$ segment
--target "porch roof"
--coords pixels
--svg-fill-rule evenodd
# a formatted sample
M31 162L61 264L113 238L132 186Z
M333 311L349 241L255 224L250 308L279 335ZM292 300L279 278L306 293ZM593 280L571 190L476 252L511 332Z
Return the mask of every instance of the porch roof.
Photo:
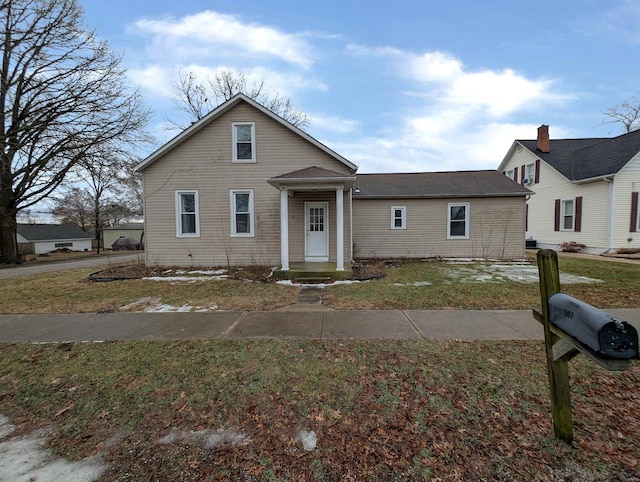
M280 190L300 191L327 190L342 189L346 190L350 189L356 179L356 175L346 175L315 166L312 166L307 168L290 172L268 179L268 183Z

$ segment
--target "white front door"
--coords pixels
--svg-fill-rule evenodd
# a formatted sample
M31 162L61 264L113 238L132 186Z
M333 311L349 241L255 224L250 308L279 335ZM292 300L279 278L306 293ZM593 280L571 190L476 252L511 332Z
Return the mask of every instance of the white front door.
M328 261L329 257L328 241L329 237L328 202L305 202L305 261L310 262L316 261L319 262Z

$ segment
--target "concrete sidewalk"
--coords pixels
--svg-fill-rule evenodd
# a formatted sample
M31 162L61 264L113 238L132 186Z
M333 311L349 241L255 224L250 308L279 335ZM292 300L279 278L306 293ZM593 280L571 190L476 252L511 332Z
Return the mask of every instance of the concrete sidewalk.
M429 339L494 340L538 340L543 338L542 326L532 318L531 310L486 311L464 310L421 310L355 311L312 310L306 311L171 313L48 314L40 315L0 315L0 342L53 342L131 340L241 339ZM608 310L613 315L631 323L640 331L640 309Z

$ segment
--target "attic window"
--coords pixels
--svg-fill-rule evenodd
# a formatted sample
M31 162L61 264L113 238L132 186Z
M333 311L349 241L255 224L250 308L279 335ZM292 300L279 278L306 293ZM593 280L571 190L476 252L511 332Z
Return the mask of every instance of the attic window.
M256 163L255 150L255 123L251 122L246 122L244 123L232 123L233 150L232 155L232 162L237 163Z
M505 175L510 179L514 180L514 170L512 169L508 170L507 170Z

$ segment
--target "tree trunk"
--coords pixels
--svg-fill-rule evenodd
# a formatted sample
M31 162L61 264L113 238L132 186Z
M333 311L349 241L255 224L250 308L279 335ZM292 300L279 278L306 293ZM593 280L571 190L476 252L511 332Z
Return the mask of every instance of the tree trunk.
M11 207L7 207L0 205L0 264L11 264L20 263L20 258L18 253L17 240L17 224L16 220L17 210Z

